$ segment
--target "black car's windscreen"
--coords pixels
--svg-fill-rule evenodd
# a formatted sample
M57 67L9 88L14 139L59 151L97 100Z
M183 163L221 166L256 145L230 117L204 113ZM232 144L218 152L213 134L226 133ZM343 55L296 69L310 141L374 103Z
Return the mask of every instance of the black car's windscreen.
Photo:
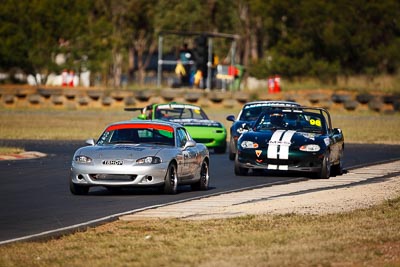
M263 106L245 106L243 109L239 118L239 120L244 121L253 121L257 120L257 119L263 111Z
M310 132L320 134L326 134L327 130L326 122L325 121L325 117L318 113L289 111L290 112L280 111L271 111L269 112L265 112L257 121L253 128L255 131L278 130L276 129L289 130L293 130L301 132Z
M291 103L287 104L283 103L250 103L252 104L247 104L245 105L240 113L238 120L243 121L256 121L260 115L264 112L266 112L269 110L277 110L282 109L285 107L289 107L300 106L299 104L295 103Z

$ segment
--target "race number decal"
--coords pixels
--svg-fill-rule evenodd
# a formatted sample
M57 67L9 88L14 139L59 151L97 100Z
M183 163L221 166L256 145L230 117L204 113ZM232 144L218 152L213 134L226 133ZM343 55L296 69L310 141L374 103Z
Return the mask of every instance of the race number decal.
M322 125L320 120L319 119L315 120L316 119L310 119L310 125L317 126L317 127L321 127Z

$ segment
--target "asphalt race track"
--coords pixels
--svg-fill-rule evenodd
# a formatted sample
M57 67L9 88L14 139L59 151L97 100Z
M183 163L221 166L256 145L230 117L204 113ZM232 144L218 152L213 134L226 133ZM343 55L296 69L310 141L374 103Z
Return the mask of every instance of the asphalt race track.
M92 221L92 225L117 218L117 215L148 207L196 198L203 196L267 185L273 183L283 183L292 182L308 178L300 176L287 176L275 175L251 176L242 177L233 175L233 162L228 160L228 155L211 154L210 175L210 183L211 189L207 191L191 191L189 186L181 187L177 195L163 195L152 189L130 189L117 193L111 193L103 187L92 188L87 196L75 196L70 193L68 183L68 177L71 159L76 148L85 145L84 142L66 141L0 140L0 146L18 146L23 147L28 151L38 151L48 154L48 157L26 160L0 161L0 176L2 184L0 188L0 242L12 239L16 239L49 231L53 235L52 230L74 226L81 224L83 228L87 226L85 222ZM353 168L400 158L400 145L383 145L345 144L345 170Z

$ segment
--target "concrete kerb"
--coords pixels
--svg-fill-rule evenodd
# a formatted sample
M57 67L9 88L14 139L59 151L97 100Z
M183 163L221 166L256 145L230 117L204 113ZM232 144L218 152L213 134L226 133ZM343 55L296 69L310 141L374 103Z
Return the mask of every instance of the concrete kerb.
M400 160L392 162L353 169L347 173L340 176L332 177L328 180L310 179L304 179L295 183L287 183L271 186L266 186L211 196L206 196L202 198L181 202L145 210L127 215L121 216L120 220L128 221L133 220L160 219L175 218L189 220L196 220L225 218L268 213L273 212L275 208L273 207L272 202L278 199L286 199L289 203L286 212L291 212L289 198L301 195L306 196L308 194L326 192L329 190L345 190L349 188L388 181L396 180L400 174Z

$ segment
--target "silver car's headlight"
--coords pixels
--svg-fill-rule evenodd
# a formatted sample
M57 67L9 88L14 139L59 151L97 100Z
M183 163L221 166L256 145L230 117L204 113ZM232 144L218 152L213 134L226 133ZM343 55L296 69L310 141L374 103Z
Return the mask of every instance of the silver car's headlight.
M304 145L299 148L301 151L312 152L318 152L320 150L320 146L315 144L310 144L308 145Z
M82 155L77 155L79 156L75 156L74 160L79 163L91 163L92 161L93 160L89 157Z
M258 148L259 145L257 145L259 144L251 141L244 141L240 144L242 148L254 148L252 149Z
M153 156L146 156L148 157L141 158L137 160L136 159L136 163L141 164L158 164L162 162L161 158Z

